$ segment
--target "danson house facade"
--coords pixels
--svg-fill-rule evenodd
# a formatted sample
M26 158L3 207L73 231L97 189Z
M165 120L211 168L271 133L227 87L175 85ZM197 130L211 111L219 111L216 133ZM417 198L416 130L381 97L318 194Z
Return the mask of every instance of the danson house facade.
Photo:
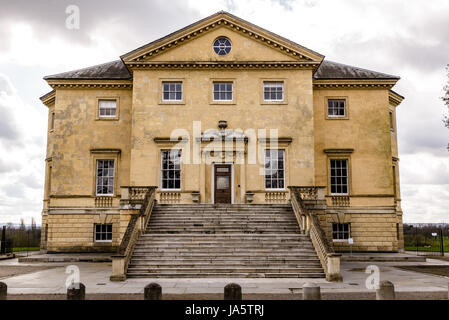
M399 77L328 61L320 54L225 12L220 12L123 55L120 60L82 69L44 77L53 90L40 99L48 108L48 130L44 202L42 214L42 249L48 252L119 252L133 241L133 228L142 230L152 223L150 206L188 207L193 214L202 208L254 208L255 212L278 205L291 208L302 233L311 236L316 250L321 243L334 252L350 250L348 239L353 239L352 251L399 251L403 249L402 216L399 182L396 119L396 108L404 98L392 90Z

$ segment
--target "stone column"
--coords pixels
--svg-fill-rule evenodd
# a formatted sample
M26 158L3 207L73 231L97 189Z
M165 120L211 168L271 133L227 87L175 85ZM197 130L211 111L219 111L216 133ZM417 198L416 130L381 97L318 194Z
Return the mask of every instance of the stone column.
M241 286L232 282L224 287L224 300L242 300L242 293Z
M85 288L84 284L80 283L72 283L67 289L67 300L85 300Z
M0 283L0 300L7 300L7 285L5 283L1 282Z
M205 203L207 202L206 197L206 187L205 189L206 183L206 179L205 154L201 153L200 173L199 179L200 187L200 201L201 203Z
M376 300L395 300L395 292L393 283L389 281L382 281L380 284L379 289L376 290Z
M156 283L151 283L145 287L144 290L144 300L162 300L162 289L160 285Z
M239 155L240 159L241 159L240 168L240 185L241 203L243 204L245 203L246 183L246 166L245 157L243 152L242 151Z
M303 287L303 300L321 300L321 296L320 287L317 285L313 283L306 283Z

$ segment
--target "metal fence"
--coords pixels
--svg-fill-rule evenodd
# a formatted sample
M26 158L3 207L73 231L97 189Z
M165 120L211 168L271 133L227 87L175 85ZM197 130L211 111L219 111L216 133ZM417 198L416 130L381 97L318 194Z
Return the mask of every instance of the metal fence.
M443 229L433 228L427 227L423 228L413 227L409 226L408 228L404 228L404 245L406 251L411 251L416 252L417 255L430 256L444 256L445 251L447 251L449 243L449 239L446 233Z
M11 240L7 240L5 241L0 241L0 255L10 254L13 253L13 243Z

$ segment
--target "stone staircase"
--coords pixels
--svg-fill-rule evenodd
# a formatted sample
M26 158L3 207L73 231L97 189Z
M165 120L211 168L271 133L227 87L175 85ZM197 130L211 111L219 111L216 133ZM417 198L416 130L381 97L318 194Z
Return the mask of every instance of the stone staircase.
M295 217L290 205L219 205L199 204L185 205L175 204L171 205L159 204L154 207L146 232L138 238L127 272L128 278L145 277L174 278L203 278L207 277L226 278L230 277L273 278L324 278L325 275L309 237L301 234Z

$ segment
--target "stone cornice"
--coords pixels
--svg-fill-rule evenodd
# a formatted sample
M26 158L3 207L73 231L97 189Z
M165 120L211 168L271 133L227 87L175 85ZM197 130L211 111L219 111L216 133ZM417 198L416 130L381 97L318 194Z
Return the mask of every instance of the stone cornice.
M389 100L390 104L396 107L397 106L405 99L404 97L398 94L392 90L390 90L389 93Z
M394 80L388 79L356 79L352 80L346 79L333 79L331 80L313 80L313 85L314 89L342 88L367 89L372 89L385 88L390 89L396 84L397 80L393 79Z
M319 65L319 63L311 62L277 61L242 61L236 62L232 61L228 62L224 61L216 62L188 62L178 61L176 62L154 62L132 63L128 64L129 68L134 70L145 69L187 69L191 70L196 69L312 69L316 69Z
M188 142L189 140L189 138L187 137L178 137L175 139L173 139L169 137L156 137L152 140L156 143L173 143Z
M44 105L49 106L53 103L55 102L56 92L57 91L53 90L52 91L48 93L41 97L40 98L40 99Z
M90 152L93 154L105 154L110 153L115 154L119 154L121 153L121 149L109 148L93 148L95 149L90 149Z
M97 89L101 88L108 89L131 89L133 85L133 80L47 80L48 84L54 89L65 89L69 88L74 89Z
M143 46L126 54L121 57L125 64L132 62L141 62L160 54L218 28L219 27L225 27L254 40L262 43L270 47L298 60L309 61L316 61L321 62L325 57L315 52L259 27L227 13L219 13L202 20L163 38Z
M290 137L280 137L272 139L270 138L257 138L258 142L263 143L269 143L271 142L276 143L274 142L283 143L287 143L287 144L291 143L293 139Z
M327 148L329 149L324 149L323 152L327 154L349 154L354 152L354 149L350 148Z

